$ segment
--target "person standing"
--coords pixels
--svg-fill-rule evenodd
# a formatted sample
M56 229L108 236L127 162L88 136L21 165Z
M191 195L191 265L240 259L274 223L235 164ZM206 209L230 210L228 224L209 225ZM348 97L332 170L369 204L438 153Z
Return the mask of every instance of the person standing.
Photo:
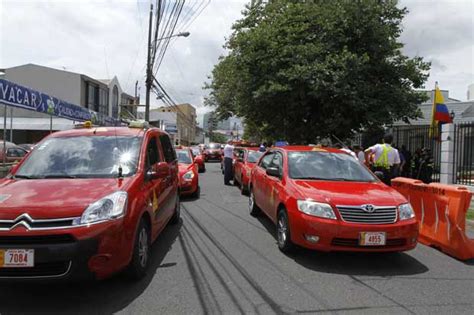
M234 147L232 144L232 140L229 140L225 146L223 150L224 152L224 181L225 185L231 185L230 181L233 177L233 157Z
M398 150L391 146L394 137L390 134L386 134L383 139L383 144L377 144L365 150L365 160L370 162L370 157L373 153L374 156L373 163L371 166L372 171L377 172L382 172L384 176L383 182L390 186L391 180L398 171L398 169L400 162L400 158Z
M362 163L365 164L365 155L362 147L358 145L354 147L354 151L357 156L358 160Z

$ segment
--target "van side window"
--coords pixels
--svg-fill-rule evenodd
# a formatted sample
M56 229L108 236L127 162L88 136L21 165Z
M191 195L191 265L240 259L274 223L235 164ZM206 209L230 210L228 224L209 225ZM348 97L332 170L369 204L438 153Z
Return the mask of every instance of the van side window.
M159 162L158 146L157 144L156 137L152 137L149 142L147 146L146 154L146 163L147 169Z
M265 169L270 166L270 164L275 154L274 152L268 152L261 160L259 166Z
M170 163L176 160L176 154L174 149L168 136L166 135L161 135L160 137L160 141L162 145L163 149L163 151L166 162Z

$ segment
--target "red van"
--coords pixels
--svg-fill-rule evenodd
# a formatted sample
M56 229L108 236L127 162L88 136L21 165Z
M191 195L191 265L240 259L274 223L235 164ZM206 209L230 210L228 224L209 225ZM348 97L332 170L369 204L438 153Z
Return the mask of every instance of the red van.
M311 249L325 251L364 251L399 252L415 248L418 236L418 224L413 210L408 201L399 193L383 183L364 166L350 155L338 149L326 149L308 146L288 146L269 150L259 161L257 166L252 169L250 187L249 208L250 214L255 216L261 211L271 219L276 226L278 245L283 252L290 251L295 244Z
M102 279L125 269L135 278L144 277L150 262L151 244L169 223L179 223L180 212L178 166L175 151L167 134L155 128L142 128L118 127L94 127L57 132L45 138L11 172L6 178L0 181L0 279L31 279L78 278L87 277Z

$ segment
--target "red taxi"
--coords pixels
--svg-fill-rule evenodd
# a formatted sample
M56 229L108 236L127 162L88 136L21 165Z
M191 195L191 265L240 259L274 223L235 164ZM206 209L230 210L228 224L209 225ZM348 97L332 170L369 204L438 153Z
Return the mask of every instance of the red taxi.
M45 138L14 168L8 176L0 181L0 279L67 279L88 278L103 279L126 268L133 278L140 278L145 275L151 259L151 245L168 223L179 223L180 201L178 193L178 168L175 152L167 134L157 129L145 129L142 124L140 128L116 127L95 127L57 132Z
M216 160L220 161L223 159L223 155L222 151L221 144L215 143L210 143L205 149L203 153L204 158L205 162L208 162L210 160Z
M200 147L196 146L197 147L191 147L191 148L195 163L198 165L198 170L200 173L205 172L206 168L205 167L205 163L203 155L201 150Z
M250 180L251 171L254 167L260 158L263 154L263 152L260 152L258 147L245 147L243 148L237 148L234 150L236 157L234 165L234 183L237 183L240 187L243 195L248 192L248 187Z
M191 149L189 148L184 148L182 149L176 149L176 152L178 160L179 169L180 189L180 194L195 197L199 197L200 192L198 170L198 164L194 161Z
M393 189L383 183L355 159L345 152L335 149L323 149L305 146L290 146L268 150L253 170L251 176L249 204L250 214L256 216L261 209L277 226L278 246L284 252L290 251L295 244L311 249L326 251L406 251L414 248L417 244L418 226L413 209L405 198Z

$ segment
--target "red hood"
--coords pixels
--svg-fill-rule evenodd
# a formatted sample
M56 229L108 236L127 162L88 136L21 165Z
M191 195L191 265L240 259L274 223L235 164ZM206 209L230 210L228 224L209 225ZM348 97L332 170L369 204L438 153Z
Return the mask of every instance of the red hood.
M295 186L302 196L299 198L310 198L317 201L330 203L334 205L355 205L372 204L378 206L392 206L401 204L407 202L405 198L393 189L381 183L377 182L372 183L352 182L320 181L313 181L295 180Z
M104 179L95 179L26 179L18 180L6 179L0 182L0 215L0 219L13 219L24 213L28 213L32 218L56 218L80 216L88 205L115 191L123 189L133 179L125 178L119 186L119 180L114 178Z
M182 176L183 175L188 171L193 169L193 164L184 164L180 163L178 164L179 168L179 176Z

